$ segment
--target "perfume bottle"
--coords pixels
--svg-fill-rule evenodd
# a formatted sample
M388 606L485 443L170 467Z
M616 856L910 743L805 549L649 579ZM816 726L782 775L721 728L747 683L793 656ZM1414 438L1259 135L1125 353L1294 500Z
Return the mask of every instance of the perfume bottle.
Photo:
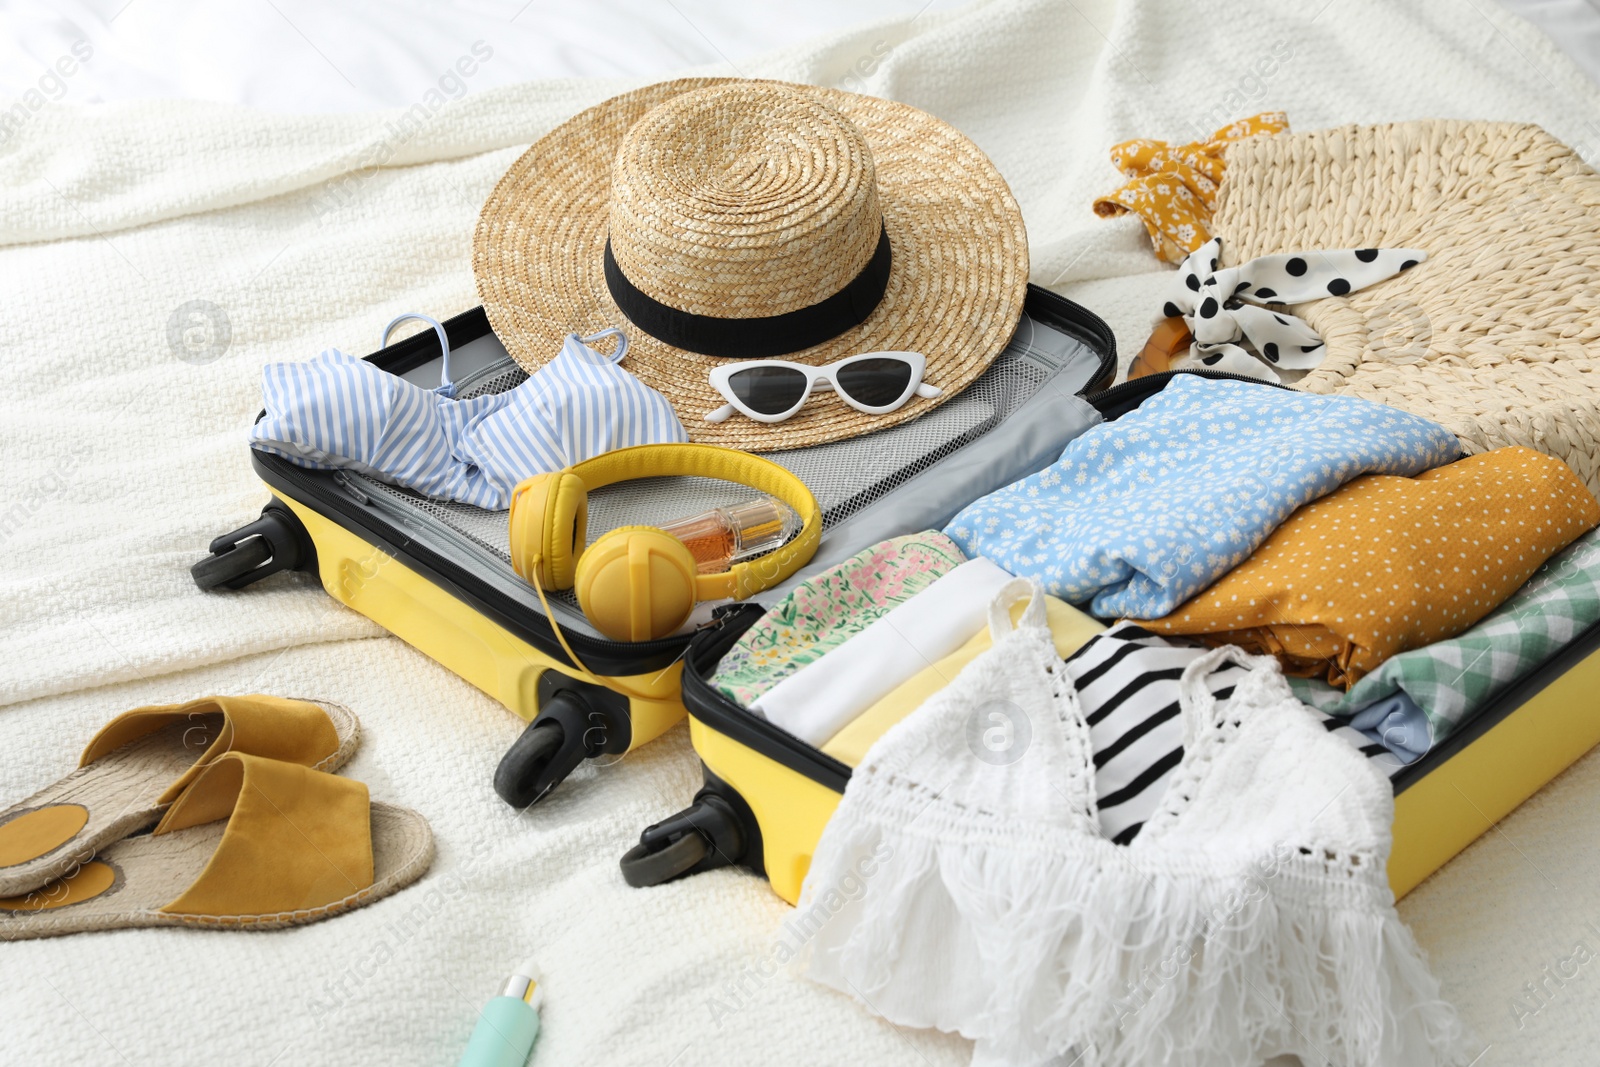
M778 548L798 532L801 526L798 514L786 504L770 497L763 497L743 503L716 508L662 525L661 529L684 543L696 561L698 573L707 574L726 570L734 563Z

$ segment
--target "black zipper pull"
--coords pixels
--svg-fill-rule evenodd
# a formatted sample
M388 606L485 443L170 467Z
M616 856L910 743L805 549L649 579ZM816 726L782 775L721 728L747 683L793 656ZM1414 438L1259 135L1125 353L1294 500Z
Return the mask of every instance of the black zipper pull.
M711 615L711 620L705 628L721 628L737 615L752 611L764 613L766 609L763 605L749 601L736 601L713 608Z

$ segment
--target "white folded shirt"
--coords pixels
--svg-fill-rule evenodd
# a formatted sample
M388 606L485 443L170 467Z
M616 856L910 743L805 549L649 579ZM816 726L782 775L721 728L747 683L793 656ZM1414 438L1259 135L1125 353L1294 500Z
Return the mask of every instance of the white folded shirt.
M854 636L761 695L751 708L788 732L818 747L906 680L955 651L987 624L990 601L1012 575L987 559L976 558L961 565Z

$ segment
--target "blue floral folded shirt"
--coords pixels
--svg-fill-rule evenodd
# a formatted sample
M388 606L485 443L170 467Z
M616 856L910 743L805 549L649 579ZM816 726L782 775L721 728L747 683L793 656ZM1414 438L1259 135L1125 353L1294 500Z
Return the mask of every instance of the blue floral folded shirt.
M1259 384L1180 374L1133 412L1092 429L1070 443L1053 466L969 504L944 530L968 556L983 555L1015 574L1040 578L1049 593L1090 608L1099 617L1145 619L1162 617L1244 561L1295 509L1368 472L1412 476L1461 457L1458 440L1440 425L1391 407L1353 397L1316 395Z

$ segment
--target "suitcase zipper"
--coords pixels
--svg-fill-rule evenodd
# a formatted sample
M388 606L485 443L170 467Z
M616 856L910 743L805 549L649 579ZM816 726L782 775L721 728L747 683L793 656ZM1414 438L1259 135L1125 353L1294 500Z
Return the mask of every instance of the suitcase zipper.
M1126 409L1107 416L1109 422L1160 390L1177 375L1190 375L1218 381L1236 381L1293 391L1290 386L1229 372L1222 372L1202 369L1161 372L1122 382L1100 391L1086 395L1085 400L1103 414L1116 409Z
M827 787L842 793L851 774L851 767L759 717L726 696L702 676L698 661L701 657L719 658L766 611L760 604L740 603L717 609L712 625L698 632L691 641L681 678L684 702L690 716L730 738Z
M1084 388L1086 398L1097 383L1114 379L1118 364L1115 333L1103 319L1087 308L1067 298L1041 287L1031 285L1025 305L1025 312L1037 321L1061 330L1087 345L1100 354L1100 363L1094 376Z

